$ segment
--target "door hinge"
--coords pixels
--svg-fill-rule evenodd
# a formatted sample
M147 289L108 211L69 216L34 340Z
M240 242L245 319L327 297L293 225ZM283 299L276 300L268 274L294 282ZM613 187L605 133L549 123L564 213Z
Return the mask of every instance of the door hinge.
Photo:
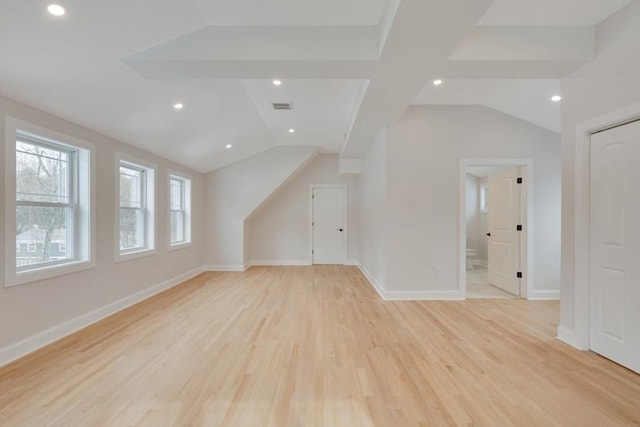
M312 199L314 199L314 194L312 194Z
M314 221L313 223L312 221L312 228L315 224Z
M312 254L314 254L314 250L312 250Z
M519 224L516 226L516 230L518 231L522 231L522 226L523 225Z
M517 180L517 184L521 184L523 183L523 179L522 177L518 177Z
M523 277L522 272L517 272L517 278L521 278Z

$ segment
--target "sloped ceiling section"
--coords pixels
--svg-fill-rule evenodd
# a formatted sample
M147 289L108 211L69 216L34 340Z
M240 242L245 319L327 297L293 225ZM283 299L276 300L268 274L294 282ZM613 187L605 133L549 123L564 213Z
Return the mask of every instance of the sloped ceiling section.
M443 84L437 87L428 82L412 101L417 105L484 105L556 132L560 132L560 105L549 101L553 95L560 95L559 79L576 70L593 59L596 55L595 28L600 22L629 4L631 0L497 0L488 8L473 30L469 32L447 59L435 70L433 75L444 80Z
M329 152L339 152L344 159L359 158L384 127L392 125L410 104L442 104L469 103L486 105L557 132L560 110L547 99L558 90L558 80L595 57L594 26L628 4L628 0L269 0L65 1L66 15L52 18L41 1L0 0L0 93L206 173L279 145L316 147ZM291 103L292 110L273 111L273 102ZM435 91L431 83L435 77L445 80ZM172 108L177 101L185 106L179 112ZM282 84L276 87L271 80L280 79Z
M271 74L287 78L369 78L372 66L379 58L379 28L374 26L318 26L314 27L238 26L207 26L193 32L130 56L123 61L146 78L263 78ZM332 69L320 69L315 65L324 61L337 61L341 65ZM307 66L297 67L296 73L289 73L290 62L298 62Z

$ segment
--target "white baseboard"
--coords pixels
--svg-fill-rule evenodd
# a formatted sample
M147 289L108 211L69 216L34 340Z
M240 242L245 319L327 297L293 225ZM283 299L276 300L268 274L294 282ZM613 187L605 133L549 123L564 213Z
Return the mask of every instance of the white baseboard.
M557 339L567 344L580 350L588 350L588 346L585 346L583 342L579 338L575 332L575 331L568 329L560 325L557 330Z
M198 267L159 284L150 287L131 295L110 303L95 310L66 321L18 342L0 349L0 366L4 365L65 337L75 332L127 308L150 297L175 286L207 270L201 267Z
M372 275L366 268L364 265L360 264L357 265L361 272L370 283L382 299L385 300L385 291L382 285L379 283L377 281Z
M458 290L448 291L433 291L429 290L425 291L389 291L384 289L377 281L363 264L358 264L358 267L377 292L382 299L386 301L400 301L404 300L408 301L417 300L465 300L465 295Z
M527 299L532 300L560 300L560 290L532 290L531 293Z
M307 259L298 259L296 260L254 260L250 262L250 265L255 266L306 266L311 265L311 261Z
M245 271L245 265L205 265L203 271L224 272L241 272Z
M465 295L457 290L445 291L447 290L424 290L422 291L386 291L385 296L387 300L460 300L465 300Z
M312 265L311 260L307 259L294 259L296 260L288 259L275 259L273 260L253 260L248 263L245 267L247 268L251 266L307 266ZM346 265L358 266L359 262L356 260L347 260L343 263Z

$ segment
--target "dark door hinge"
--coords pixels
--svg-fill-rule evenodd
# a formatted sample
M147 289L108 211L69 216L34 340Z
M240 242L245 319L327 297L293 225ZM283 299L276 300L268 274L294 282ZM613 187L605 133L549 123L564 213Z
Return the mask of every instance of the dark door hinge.
M522 272L517 272L517 278L521 278L523 277Z
M521 184L523 183L523 179L522 177L518 177L517 180L517 184Z
M516 226L516 230L518 231L522 231L522 226L523 225L519 224Z

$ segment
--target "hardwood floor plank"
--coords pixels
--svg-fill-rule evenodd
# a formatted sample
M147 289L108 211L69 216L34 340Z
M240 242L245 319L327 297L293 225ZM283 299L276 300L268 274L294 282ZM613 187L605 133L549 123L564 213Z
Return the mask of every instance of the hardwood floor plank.
M244 273L205 273L0 369L0 424L4 426L328 426L438 426L442 425L595 426L640 425L640 376L592 353L577 351L554 338L559 316L558 301L493 300L400 302L381 300L357 268L342 266L313 266L309 267L255 267Z

